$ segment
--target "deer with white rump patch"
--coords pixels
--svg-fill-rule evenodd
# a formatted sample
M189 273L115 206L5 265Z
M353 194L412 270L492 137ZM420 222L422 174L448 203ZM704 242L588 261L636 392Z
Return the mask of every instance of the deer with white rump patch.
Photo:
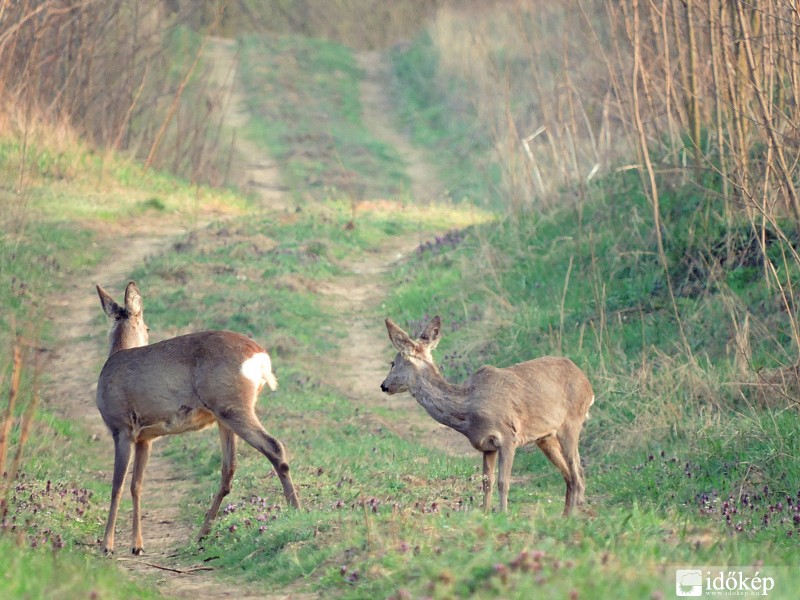
M461 385L452 384L445 380L433 360L431 353L440 340L441 319L436 315L427 325L417 340L412 340L408 334L388 318L385 322L390 340L398 351L388 375L381 385L382 392L392 394L408 391L435 420L465 435L474 448L483 453L483 476L484 510L490 511L496 464L498 469L498 487L501 511L506 511L512 465L517 448L534 442L562 474L566 483L565 517L583 502L585 486L578 448L580 432L594 398L591 385L584 373L568 358L543 357L504 368L482 366Z
M96 399L98 408L113 437L115 450L110 509L102 547L104 552L111 553L114 548L114 529L123 486L133 450L134 457L131 484L133 507L133 555L143 554L140 502L144 472L150 455L152 442L158 437L203 429L217 421L222 449L221 484L205 517L199 536L206 537L224 497L229 493L235 469L236 434L260 451L272 464L282 485L287 502L298 509L300 505L290 474L283 445L263 428L254 410L258 394L265 385L274 391L277 387L268 353L250 338L228 331L207 331L185 335L148 345L148 329L144 322L142 298L135 283L131 282L126 286L124 307L117 304L106 291L97 285L101 306L111 322L109 356L99 376Z

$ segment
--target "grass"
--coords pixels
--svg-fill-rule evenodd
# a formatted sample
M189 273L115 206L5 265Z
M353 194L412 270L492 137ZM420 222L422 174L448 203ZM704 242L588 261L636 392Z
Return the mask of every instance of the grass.
M593 342L585 331L585 355L578 354L601 395L585 433L583 453L587 465L590 513L567 522L561 517L562 479L537 451L519 453L508 513L484 515L480 509L479 456L457 459L428 449L421 454L415 444L376 427L370 413L333 393L302 366L316 353L333 352L344 332L311 292L301 286L268 293L281 300L267 309L250 305L251 331L273 351L282 388L261 401L265 425L280 439L287 440L305 511L286 510L278 484L264 458L243 447L233 491L207 542L185 550L233 573L274 586L298 582L337 597L525 597L535 592L546 596L643 597L672 589L675 565L765 565L779 570L781 580L791 586L796 579L787 568L797 558L798 512L797 425L793 412L748 407L729 395L715 399L716 387L697 397L701 384L712 389L715 380L677 356L664 356L659 366L656 350L676 346L676 331L660 342L654 332L648 345L653 372L644 382L630 377L642 355L641 323L635 323L639 344ZM564 234L568 215L527 229L523 221L481 225L424 242L408 265L394 273L388 288L398 290L382 309L412 329L434 311L447 315L445 339L437 352L448 375L458 380L478 362L508 363L519 352L529 356L549 352L559 326L565 252L573 255L575 288L568 286L562 341L567 352L579 349L580 323L573 310L588 320L600 318L578 303L583 294L591 294L592 269L619 270L617 261L592 261L588 243L580 256L573 244L547 244L549 227ZM236 248L222 238L187 255L153 260L139 277L156 291L171 287L156 274L226 255L232 272L248 268L264 276L211 280L190 302L209 307L204 323L237 328L237 300L264 294L263 280L279 281L289 276L311 283L338 276L337 259L372 249L398 230L403 214L373 213L360 224L360 237L347 232L348 208L342 203L337 217L305 211L291 223L249 223L277 245L262 257L237 258ZM172 440L169 450L176 461L190 461L209 491L217 486L219 447L213 432ZM667 337L670 309L649 290L638 300L652 302L653 328ZM150 323L167 325L184 309L170 300L162 306L148 305ZM506 283L504 301L528 323L517 326L491 302L495 282ZM456 294L461 279L493 266L495 274ZM326 251L306 261L290 250L311 247L324 238ZM624 339L625 321L610 324L604 340ZM527 257L533 243L546 247L534 272ZM187 511L199 523L208 498L199 498ZM557 301L525 306L531 291ZM500 333L500 341L480 344L487 332ZM527 332L525 336L507 337L516 326ZM214 290L224 286L226 302ZM525 244L513 236L531 235ZM596 348L602 357L587 359ZM701 310L693 301L685 310ZM422 410L409 399L409 410Z
M779 586L770 597L790 598L797 585L800 477L797 414L779 394L756 393L754 371L737 368L732 339L745 313L753 326L751 365L770 370L791 365L793 337L774 286L764 285L763 265L753 261L746 220L730 225L693 186L672 185L662 198L669 275L677 293L673 307L657 255L651 212L637 178L623 172L595 183L581 206L570 204L546 213L523 213L492 222L449 207L421 211L395 203L373 203L354 213L351 190L333 176L346 167L370 194L393 194L406 183L391 152L376 151L360 128L355 89L359 75L350 54L340 46L289 38L264 42L248 39L243 46L247 86L267 86L268 106L257 109L252 131L285 163L294 194L321 199L295 213L236 216L195 234L169 254L149 259L134 275L142 288L154 339L203 328L229 328L251 335L270 349L282 387L259 401L265 426L286 444L305 510L286 510L276 477L263 457L243 446L233 490L208 539L180 550L193 560L205 560L227 577L255 580L270 588L286 585L340 598L573 597L665 598L673 592L675 568L687 565L755 566L774 574ZM443 316L444 338L435 355L449 379L460 380L482 363L505 365L543 354L569 354L590 376L598 398L584 432L582 451L587 473L588 510L572 520L560 517L564 482L538 451L521 451L516 459L508 513L483 514L480 508L480 456L453 457L393 434L379 423L404 415L365 409L329 389L317 365L344 340L346 324L319 300L319 286L343 274L342 262L374 251L399 235L422 242L412 258L379 283L391 294L373 316L376 329L387 314L413 332L435 313ZM201 206L244 206L241 199L193 189L157 175L130 189L139 172L133 165L69 175L61 197L53 169L42 167L28 197L45 228L39 235L4 239L6 256L30 242L29 257L47 256L47 242L69 268L80 271L102 259L101 226L144 215L181 221ZM72 426L45 414L14 504L15 524L23 539L0 535L0 560L41 570L59 541L72 550L95 541L105 516L106 482L97 482L93 449ZM185 516L199 524L218 480L220 452L215 431L169 439L167 452L206 493L185 507ZM55 549L56 562L78 574L77 593L110 588L85 573L105 573L104 563ZM440 150L450 139L456 149L464 123L445 124L439 117L418 122L417 140ZM67 287L44 259L29 275L38 298ZM786 288L798 275L785 242L773 241L768 251ZM436 74L423 68L416 101L429 106L447 87L427 90ZM450 181L474 172L472 162L442 164L442 172ZM18 315L30 315L30 304L8 298ZM79 191L98 186L98 199L85 203ZM67 231L56 235L56 215L70 219ZM321 153L312 157L297 154L305 144ZM490 197L487 188L463 196ZM407 397L409 412L423 410ZM99 247L87 256L79 251L94 244ZM301 78L297 63L310 66Z
M413 142L431 150L437 173L454 201L468 200L482 206L496 210L503 207L499 168L492 157L492 141L487 128L481 122L469 97L467 86L457 76L443 72L438 67L439 57L431 39L427 32L415 37L409 45L402 45L390 52L393 79L391 83L399 128L409 131Z
M120 577L119 568L98 554L85 550L95 547L106 516L109 485L97 475L106 465L106 452L98 453L96 445L77 424L59 418L46 411L39 411L34 431L25 448L24 469L10 486L2 488L7 505L0 520L0 559L6 567L6 574L0 581L0 594L9 598L80 598L96 596L106 598L151 598L160 597L155 587L143 579L135 583ZM11 449L15 449L18 439L16 430L12 430Z
M19 334L27 351L16 415L21 414L37 389L43 395L30 437L25 445L21 475L7 490L5 479L0 487L0 496L9 502L0 517L0 562L7 566L5 576L0 579L0 593L3 597L70 598L99 596L105 598L158 597L157 591L144 580L134 583L120 577L118 568L93 552L106 517L109 483L99 473L108 468L106 448L101 454L80 425L56 416L51 386L43 392L42 379L53 376L35 362L43 366L54 341L53 309L67 310L77 289L91 291L92 281L85 281L86 273L108 258L108 249L116 236L138 230L146 231L155 220L189 228L212 212L236 213L248 205L246 200L228 192L192 186L159 172L144 172L142 167L114 156L102 158L79 143L68 149L42 135L23 148L18 140L4 139L0 144L0 170L7 183L0 188L0 199L7 208L0 231L0 304L3 308L0 324L0 347L4 350L0 364L0 384L5 398L10 375L10 348ZM9 461L18 448L20 432L17 418L10 432ZM17 186L20 169L25 173L21 187Z
M26 172L23 187L17 190L10 183L0 189L3 202L14 209L6 214L0 240L0 274L12 285L3 287L0 297L4 306L20 309L24 305L40 305L45 296L53 293L77 272L96 264L103 258L102 247L106 237L124 229L146 228L151 220L170 220L189 229L212 213L234 213L244 211L247 201L231 192L192 186L159 172L145 172L140 165L114 157L103 158L80 145L74 150L55 150L34 144L24 147L10 139L0 144L0 173L4 173L7 182L13 182L20 169ZM5 313L4 317L11 320L13 313ZM24 163L21 158L23 151L26 157Z
M0 593L7 598L73 599L90 597L115 598L123 599L133 597L145 599L161 597L156 588L120 580L119 569L110 562L101 563L89 555L71 551L57 551L46 547L32 550L25 550L15 543L12 536L0 536L0 554L6 567L6 574L0 581Z
M377 140L362 124L359 91L361 74L351 50L337 43L294 36L283 36L278 38L248 37L241 42L242 77L252 116L248 137L264 144L281 164L281 172L285 183L298 200L304 201L308 196L318 201L337 194L357 200L395 197L408 187L408 179L396 150Z
M276 361L282 361L282 351L291 356L300 351L312 354L331 350L343 325L319 304L318 291L321 283L343 273L341 262L347 258L374 251L395 236L418 237L455 217L448 208L416 209L389 205L359 212L353 227L351 206L343 201L332 200L304 212L264 219L229 220L198 233L192 242L180 247L174 255L152 259L135 276L145 292L149 324L156 335L163 337L201 328L233 329L254 337L277 351ZM455 218L464 222L481 217L475 214L465 214Z

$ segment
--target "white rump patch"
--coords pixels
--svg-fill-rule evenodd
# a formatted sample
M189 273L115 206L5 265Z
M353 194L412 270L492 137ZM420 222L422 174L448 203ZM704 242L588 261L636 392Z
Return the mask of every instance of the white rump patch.
M267 353L263 352L255 354L243 362L241 368L241 372L243 376L252 381L261 389L266 383L273 392L277 389L278 385L277 381L271 370L271 360Z

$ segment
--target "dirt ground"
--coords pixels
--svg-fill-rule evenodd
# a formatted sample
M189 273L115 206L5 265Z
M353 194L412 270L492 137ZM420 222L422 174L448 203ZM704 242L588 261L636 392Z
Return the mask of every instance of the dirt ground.
M428 447L436 447L454 454L473 452L465 438L430 419L407 395L388 398L378 388L393 354L382 324L367 318L381 302L383 292L377 282L380 276L415 248L419 240L397 239L378 253L367 255L347 266L348 274L323 284L319 292L349 326L350 336L326 368L338 373L338 391L364 409L377 424ZM108 454L108 470L101 475L111 480L113 444L94 403L98 371L105 358L107 325L93 286L98 283L119 299L132 271L148 257L168 252L190 232L167 223L155 221L116 237L114 259L102 263L71 296L60 299L53 307L59 338L50 367L58 376L46 394L54 408L70 419L82 422L99 453ZM210 498L214 490L204 490L185 478L160 451L157 442L146 473L143 501L143 527L146 553L142 558L129 555L131 518L129 512L121 512L118 519L117 550L113 560L134 574L154 576L165 597L237 598L241 599L314 598L318 597L292 589L270 590L218 577L207 564L187 564L175 555L175 549L197 534L196 528L180 519L180 507L200 496ZM417 201L428 202L437 198L442 192L436 178L405 137L387 121L387 99L379 83L381 65L378 53L362 54L359 61L367 76L361 90L365 122L379 139L394 145L405 159L412 182L410 192ZM256 192L261 201L260 211L283 211L290 207L276 164L253 143L239 135L232 171L239 184ZM235 129L243 126L247 118L236 75L238 59L233 41L213 38L209 46L214 66L213 80L228 92L224 100L227 124ZM380 406L402 410L403 419L382 420L368 409Z

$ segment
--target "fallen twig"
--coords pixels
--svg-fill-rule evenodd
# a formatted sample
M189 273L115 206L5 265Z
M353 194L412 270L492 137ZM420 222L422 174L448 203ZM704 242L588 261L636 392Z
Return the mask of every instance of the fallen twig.
M162 570L180 574L189 574L200 571L212 571L216 569L213 567L196 567L188 569L177 569L140 560L131 558L120 558L117 560L134 562Z

